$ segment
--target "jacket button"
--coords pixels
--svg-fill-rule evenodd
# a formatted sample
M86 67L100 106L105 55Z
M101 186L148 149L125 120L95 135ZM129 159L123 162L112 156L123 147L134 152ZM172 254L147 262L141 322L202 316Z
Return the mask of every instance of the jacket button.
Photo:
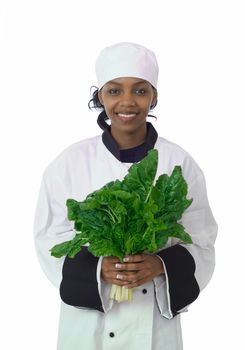
M110 332L109 335L112 339L115 335L114 332Z
M148 293L147 292L147 289L143 289L142 292L144 294Z

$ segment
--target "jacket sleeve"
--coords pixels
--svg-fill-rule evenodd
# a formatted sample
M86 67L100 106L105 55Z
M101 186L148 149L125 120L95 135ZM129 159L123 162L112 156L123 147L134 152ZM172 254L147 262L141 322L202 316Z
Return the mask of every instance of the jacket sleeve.
M97 269L98 259L88 252L87 247L85 247L77 254L75 258L56 258L51 256L50 249L55 245L65 241L71 240L74 236L73 226L67 217L66 199L70 197L70 193L68 193L60 178L49 173L43 175L36 211L34 225L34 237L37 254L40 263L43 270L53 285L60 289L61 299L66 303L73 306L89 308L95 309L103 311L97 281Z
M34 241L38 259L44 272L48 278L55 287L59 288L62 277L62 269L64 261L64 258L56 258L51 256L50 249L55 245L71 239L74 235L70 222L66 218L65 198L63 192L60 188L57 192L54 188L53 184L44 175L42 181L37 204L34 223ZM64 198L64 205L61 204ZM56 196L56 192L58 193L58 197Z
M193 244L184 244L174 241L165 249L157 253L162 260L165 271L165 290L158 289L157 279L155 282L156 294L159 307L162 315L171 318L180 312L185 311L188 305L192 303L198 296L200 291L203 290L211 278L214 268L215 263L214 248L214 244L217 233L217 226L209 205L207 196L205 180L202 174L198 178L189 185L189 197L193 198L193 202L184 214L181 223L192 238ZM166 306L163 305L163 300L167 300L167 308L170 312L166 312Z
M99 311L103 311L102 303L100 297L98 290L97 275L97 267L99 259L95 257L88 251L87 247L82 247L82 250L73 258L66 257L64 263L63 267L62 280L60 287L60 295L62 300L67 304L78 307L83 308L97 309Z

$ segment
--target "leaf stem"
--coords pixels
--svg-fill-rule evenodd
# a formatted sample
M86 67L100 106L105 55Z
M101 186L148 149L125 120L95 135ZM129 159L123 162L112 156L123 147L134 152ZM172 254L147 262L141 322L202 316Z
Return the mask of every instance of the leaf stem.
M100 209L103 211L107 213L108 213L108 214L113 222L114 223L116 223L115 216L114 218L113 213L115 215L113 211L111 209L109 210L102 208L104 209Z
M150 189L144 202L145 204L147 202L149 198L152 191L153 185L151 185Z

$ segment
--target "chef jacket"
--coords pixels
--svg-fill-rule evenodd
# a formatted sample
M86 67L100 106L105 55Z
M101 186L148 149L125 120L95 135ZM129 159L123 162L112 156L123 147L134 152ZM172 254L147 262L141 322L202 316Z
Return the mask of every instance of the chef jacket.
M141 145L128 150L119 150L108 129L101 135L75 143L62 152L46 169L43 175L36 211L34 227L35 243L38 257L43 270L51 282L60 290L61 306L57 350L118 350L122 349L133 350L182 350L180 315L195 300L211 278L215 264L214 245L217 232L217 226L209 205L203 172L190 155L179 146L157 135L152 125L147 122L147 134L145 142ZM193 244L185 244L175 238L170 238L165 248L156 253L161 260L164 268L164 275L158 276L151 281L133 290L133 300L129 302L118 302L109 298L111 285L101 279L101 266L103 257L94 257L84 245L75 258L62 257L58 259L50 255L50 249L55 245L73 238L75 234L72 223L67 218L66 199L71 198L81 201L90 193L100 188L110 181L123 179L132 163L140 161L152 147L158 150L158 166L156 178L164 172L170 175L175 165L180 165L185 179L188 184L188 197L194 199L191 205L184 213L180 222L191 236Z

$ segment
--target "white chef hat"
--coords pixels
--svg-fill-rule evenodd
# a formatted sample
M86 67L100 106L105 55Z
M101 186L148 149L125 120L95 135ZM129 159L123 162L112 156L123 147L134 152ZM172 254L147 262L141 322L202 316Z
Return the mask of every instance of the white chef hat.
M96 61L95 67L97 78L98 84L98 88L101 89L105 83L113 79L124 77L133 77L140 78L149 82L157 89L158 71L158 65L155 54L151 51L145 47L138 44L127 42L123 42L105 48L102 50L99 56Z

